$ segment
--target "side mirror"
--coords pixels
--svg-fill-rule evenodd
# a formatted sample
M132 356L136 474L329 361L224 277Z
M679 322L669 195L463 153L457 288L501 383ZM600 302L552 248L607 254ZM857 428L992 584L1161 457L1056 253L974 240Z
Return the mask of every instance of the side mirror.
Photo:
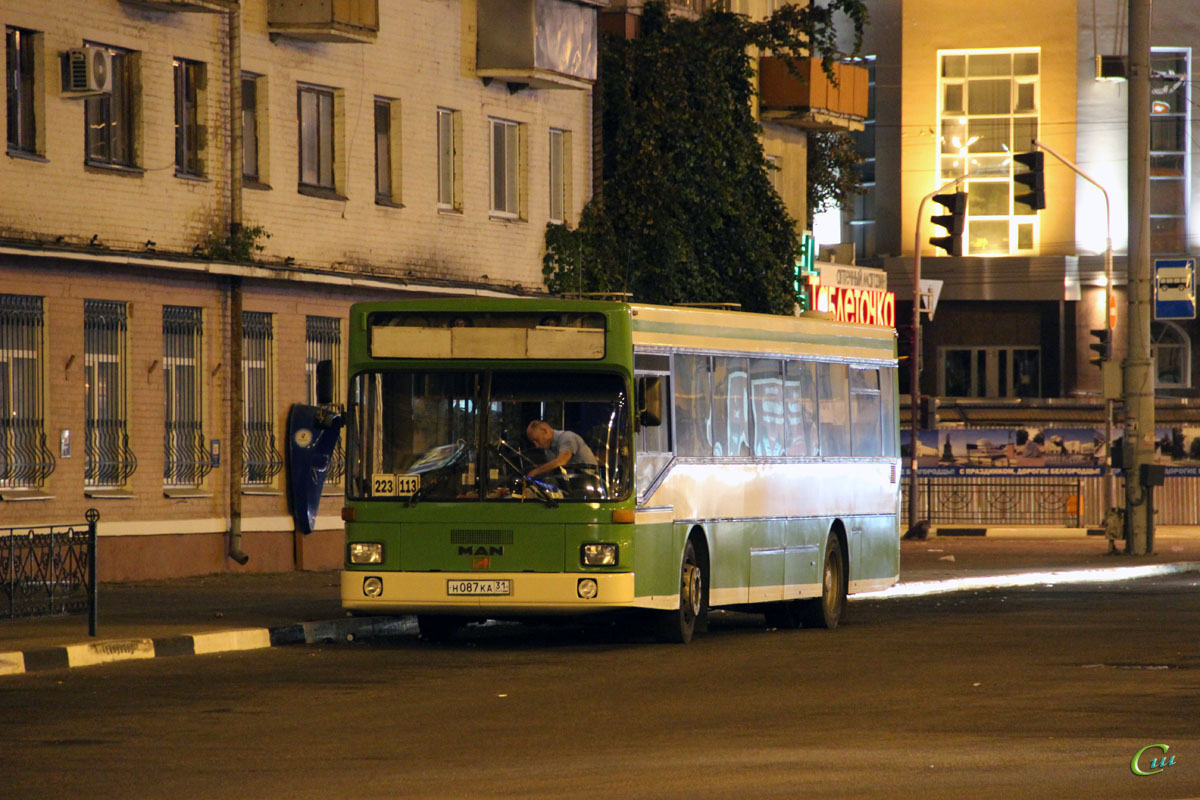
M333 391L334 381L332 360L327 359L316 362L316 401L318 405L328 405L334 403Z
M637 420L639 425L653 427L661 425L663 416L664 390L663 379L659 376L644 376L637 379L636 385L637 403Z

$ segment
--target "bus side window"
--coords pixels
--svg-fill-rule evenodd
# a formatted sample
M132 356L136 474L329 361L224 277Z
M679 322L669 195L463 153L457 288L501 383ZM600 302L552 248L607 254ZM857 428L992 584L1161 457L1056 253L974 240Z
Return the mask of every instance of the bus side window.
M882 456L880 375L878 367L851 367L850 376L852 435L852 453L856 456Z
M786 419L786 456L815 456L818 452L818 410L816 380L816 366L813 362L787 361L785 369L784 394L784 412Z
M678 455L706 457L713 455L712 434L712 390L708 356L676 354L674 358L674 379L677 443Z
M643 376L638 378L636 383L637 393L637 422L639 426L653 427L662 425L664 404L663 400L664 392L664 382L661 376Z
M851 456L850 431L849 384L848 365L823 362L817 364L819 404L820 455L828 457Z

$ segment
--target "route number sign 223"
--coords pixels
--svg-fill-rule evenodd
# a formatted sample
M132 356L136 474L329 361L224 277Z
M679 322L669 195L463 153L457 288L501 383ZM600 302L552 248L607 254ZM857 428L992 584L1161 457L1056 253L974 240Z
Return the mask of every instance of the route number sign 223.
M372 477L372 496L381 497L405 497L410 496L418 491L420 487L420 475L410 474L403 474L375 473Z

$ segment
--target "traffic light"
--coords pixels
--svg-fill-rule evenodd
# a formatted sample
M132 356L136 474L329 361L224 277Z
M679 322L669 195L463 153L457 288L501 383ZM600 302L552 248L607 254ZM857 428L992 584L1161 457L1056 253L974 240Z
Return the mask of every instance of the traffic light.
M935 396L922 395L920 398L920 420L922 429L931 430L937 429L940 418L940 398Z
M947 214L931 216L931 221L935 224L945 228L948 235L940 237L934 237L929 240L931 244L946 251L949 255L958 256L963 256L962 236L964 229L967 206L967 193L962 191L949 194L943 194L935 195L932 199L946 208Z
M1091 335L1096 338L1095 342L1089 344L1089 348L1097 353L1090 357L1089 361L1098 366L1112 358L1112 331L1107 328L1101 328L1099 329L1090 329Z
M1024 205L1033 213L1045 208L1044 181L1044 154L1039 150L1013 155L1014 161L1026 167L1026 171L1014 174L1014 182L1028 188L1028 192L1015 195L1013 202ZM1017 208L1016 213L1022 213L1021 209Z

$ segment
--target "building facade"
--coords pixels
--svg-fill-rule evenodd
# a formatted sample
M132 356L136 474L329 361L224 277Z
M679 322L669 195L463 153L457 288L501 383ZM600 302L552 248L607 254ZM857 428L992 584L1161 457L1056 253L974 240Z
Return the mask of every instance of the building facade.
M949 399L996 401L1061 399L1100 403L1102 373L1090 363L1092 330L1105 327L1104 255L1107 233L1104 194L1049 154L1045 155L1045 210L1035 211L1017 198L1025 189L1013 180L1024 169L1012 155L1033 150L1034 139L1074 163L1108 192L1117 300L1114 359L1124 358L1127 219L1126 184L1127 90L1122 78L1127 49L1127 18L1122 4L1058 3L1050 14L1043 2L980 3L963 15L961 5L937 0L919 3L873 0L866 52L872 73L873 106L861 143L868 192L842 214L842 241L855 243L859 261L887 269L898 300L911 298L914 247L922 252L922 277L944 281L934 319L923 322L921 393ZM1200 240L1200 221L1189 213L1197 188L1193 179L1192 48L1200 33L1189 2L1155 3L1152 34L1151 185L1152 258L1188 258ZM1170 409L1196 394L1198 328L1194 320L1154 320L1152 328L1160 402ZM931 202L917 219L921 197L958 178L969 197L961 257L948 255L927 241L946 232L928 220L945 210ZM910 305L898 309L898 320L911 319ZM909 331L900 330L903 350Z
M287 414L294 403L313 403L315 362L344 356L347 309L352 302L390 297L539 291L545 225L575 220L591 191L591 86L595 79L596 5L586 0L514 3L478 0L308 2L293 0L0 0L6 47L6 157L0 163L0 371L0 528L80 520L90 506L100 510L101 580L196 574L233 568L230 552L251 557L244 569L332 568L342 563L340 502L331 495L322 506L316 533L301 538L288 512L283 456Z

